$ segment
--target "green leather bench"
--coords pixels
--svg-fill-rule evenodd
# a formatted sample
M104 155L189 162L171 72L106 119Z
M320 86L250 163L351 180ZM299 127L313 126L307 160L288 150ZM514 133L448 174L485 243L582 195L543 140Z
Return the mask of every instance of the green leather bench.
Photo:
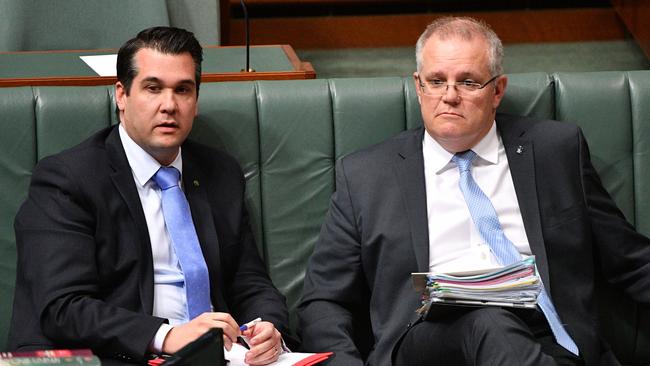
M203 84L200 95L200 113L192 135L195 140L227 150L239 160L245 172L248 184L247 199L258 244L274 282L287 297L292 316L301 292L305 265L314 245L334 187L334 163L342 155L383 140L403 130L422 123L414 88L410 78L370 78L297 81L281 81ZM645 235L650 235L650 71L625 72L534 74L511 75L509 89L500 109L505 112L574 121L581 125L591 146L592 159L606 186L629 220ZM114 95L111 87L26 87L22 88L0 88L0 245L0 350L4 348L11 310L15 272L15 250L13 218L27 191L31 170L38 159L78 143L93 132L116 121L113 104ZM621 294L603 284L598 300L605 334L621 360L629 364L650 364L650 311L628 300Z

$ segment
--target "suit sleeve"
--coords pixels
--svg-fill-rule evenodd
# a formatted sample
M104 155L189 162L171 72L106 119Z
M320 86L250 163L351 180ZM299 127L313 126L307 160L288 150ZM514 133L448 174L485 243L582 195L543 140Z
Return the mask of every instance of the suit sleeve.
M44 336L58 347L88 347L101 356L116 357L125 360L142 360L146 356L149 343L164 320L126 309L109 305L101 299L103 295L100 284L97 264L99 260L96 251L96 208L73 177L75 172L55 158L43 159L35 168L27 200L21 208L15 221L18 261L17 292L22 291L21 297L25 302L26 309L16 310L20 312L34 312L30 316L38 322Z
M331 199L329 210L321 230L319 239L309 263L304 284L303 296L298 312L303 350L310 352L319 352L332 351L336 354L329 365L363 365L362 352L356 342L360 336L354 332L361 328L355 322L368 316L368 289L362 269L361 256L361 235L358 229L358 223L350 193L350 189L345 173L344 162L337 163L336 174L336 190Z
M636 232L633 226L627 222L624 216L603 186L599 177L590 160L589 149L582 133L579 134L580 158L582 169L583 185L595 243L598 255L598 259L602 266L603 274L608 281L620 288L635 300L642 303L650 304L650 239Z

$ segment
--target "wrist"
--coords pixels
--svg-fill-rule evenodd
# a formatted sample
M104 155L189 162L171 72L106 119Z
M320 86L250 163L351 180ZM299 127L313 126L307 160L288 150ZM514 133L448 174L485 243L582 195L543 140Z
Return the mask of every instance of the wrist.
M150 352L157 354L161 354L172 353L167 351L166 342L170 333L174 327L168 324L162 324L156 333L154 337L150 346Z

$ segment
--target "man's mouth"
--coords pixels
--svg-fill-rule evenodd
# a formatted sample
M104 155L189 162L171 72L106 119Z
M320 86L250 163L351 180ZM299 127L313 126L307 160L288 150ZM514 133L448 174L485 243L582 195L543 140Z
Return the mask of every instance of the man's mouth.
M158 129L162 129L164 131L170 131L175 130L179 128L178 124L175 122L162 122L156 125L157 130Z
M448 111L446 112L441 112L437 114L437 116L442 117L453 117L460 118L464 117L460 114Z

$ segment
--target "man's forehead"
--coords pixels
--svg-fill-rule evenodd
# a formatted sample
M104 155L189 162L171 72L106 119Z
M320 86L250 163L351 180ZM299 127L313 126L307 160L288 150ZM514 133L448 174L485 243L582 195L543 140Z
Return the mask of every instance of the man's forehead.
M195 82L195 65L190 53L186 52L178 54L163 53L153 48L142 48L135 53L133 60L133 66L136 71L136 75L142 79L159 78L168 75L181 73L183 71L187 71L187 74L192 76L190 81ZM173 63L185 64L189 70L184 70L177 65L167 68L166 65Z
M427 74L444 72L447 73L453 70L454 74L472 74L481 73L485 71L489 72L489 48L487 43L480 44L480 38L468 40L458 37L457 38L435 39L432 37L427 42L423 50L422 55L423 69Z

